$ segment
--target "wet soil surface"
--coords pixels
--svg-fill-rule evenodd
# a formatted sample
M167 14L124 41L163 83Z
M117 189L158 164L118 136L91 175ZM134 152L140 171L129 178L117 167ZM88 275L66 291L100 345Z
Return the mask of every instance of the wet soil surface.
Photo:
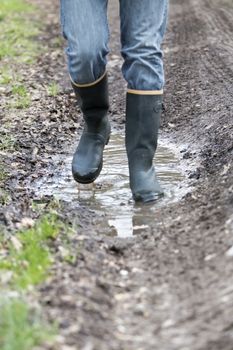
M75 227L76 233L71 239L72 251L75 257L71 262L61 262L58 254L50 277L39 290L40 300L48 319L59 323L60 337L55 349L110 350L149 350L153 349L180 350L232 350L233 346L233 133L233 73L232 69L233 45L233 7L231 2L226 0L172 0L170 6L169 27L164 44L166 80L161 140L166 140L169 153L173 147L181 168L187 166L181 181L189 188L177 199L154 205L150 215L151 207L139 208L142 215L136 215L138 209L134 207L133 226L142 228L132 236L124 238L116 237L116 226L109 224L108 209L100 210L91 203L76 197L71 202L61 195L59 211L62 218ZM11 175L6 184L6 188L10 193L9 203L0 209L0 221L2 226L12 230L23 217L35 217L39 214L31 206L33 200L39 203L49 203L53 198L53 193L38 191L38 183L56 182L56 175L75 146L82 127L81 116L68 82L63 52L56 39L59 34L58 5L44 0L37 3L48 10L44 20L46 30L40 39L47 49L30 72L25 72L25 81L34 97L32 106L26 111L10 113L2 106L1 118L8 126L16 141L17 150L10 155L3 155L6 168ZM111 96L110 117L115 131L119 136L124 134L125 84L120 73L119 32L117 1L110 1L109 6L112 51L109 57L109 76ZM45 85L54 80L62 86L62 90L55 98L47 95ZM119 202L110 204L116 210ZM105 174L100 182L105 183ZM6 90L4 99L9 98Z

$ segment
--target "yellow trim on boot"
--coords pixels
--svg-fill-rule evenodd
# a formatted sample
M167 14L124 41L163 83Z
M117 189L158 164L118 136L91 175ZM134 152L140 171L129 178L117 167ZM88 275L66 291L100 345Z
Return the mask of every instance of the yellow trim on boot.
M163 95L163 90L139 90L127 89L127 93L141 95Z
M70 79L73 85L80 88L84 87L84 88L86 87L90 87L95 85L101 81L105 76L107 73L107 71L105 71L103 75L95 81L91 83L83 84L79 84L75 83L72 79L70 75Z

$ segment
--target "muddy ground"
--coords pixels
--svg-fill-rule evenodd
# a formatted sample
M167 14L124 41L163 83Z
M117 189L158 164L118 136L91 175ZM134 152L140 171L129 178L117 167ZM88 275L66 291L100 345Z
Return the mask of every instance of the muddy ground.
M61 263L58 253L50 278L39 289L39 296L44 312L49 320L58 322L60 335L56 349L99 350L149 350L154 349L173 350L233 350L233 344L233 211L233 85L233 4L226 0L171 0L169 26L164 45L166 77L162 132L166 137L179 145L185 144L184 159L190 159L197 168L187 176L193 181L189 191L179 202L160 207L157 211L149 231L128 239L120 239L110 235L104 217L79 202L67 203L61 201L59 211L66 222L78 224L77 233L72 239L72 251L76 258L72 263ZM2 125L8 123L16 141L17 151L5 158L5 165L11 175L4 188L10 192L10 201L0 209L0 220L2 227L12 230L23 217L35 217L39 214L31 208L32 199L41 200L33 190L33 183L46 174L51 176L59 165L53 162L53 155L57 153L64 157L64 149L73 146L81 129L81 117L68 81L62 47L57 40L59 34L58 15L58 4L42 0L38 4L47 10L43 19L45 27L44 34L39 39L46 49L31 70L24 73L24 79L33 96L33 105L27 110L10 114L6 109L1 108ZM119 62L120 58L117 1L109 2L109 14L111 25L111 63L109 69L111 100L110 116L114 127L123 131L124 125L124 103L125 83L121 76ZM54 80L63 88L57 96L47 96L44 86ZM96 228L99 221L103 221L102 230ZM48 202L53 199L49 197L42 200ZM9 98L6 90L4 98Z

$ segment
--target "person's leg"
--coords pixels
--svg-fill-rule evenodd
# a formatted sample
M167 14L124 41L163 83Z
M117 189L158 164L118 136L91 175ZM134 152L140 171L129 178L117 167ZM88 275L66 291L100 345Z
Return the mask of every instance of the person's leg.
M68 62L69 73L72 81L79 86L83 86L94 82L100 78L105 73L106 61L106 57L109 51L108 48L108 43L109 35L107 17L107 4L108 0L60 0L61 20L63 35L67 40L68 46L66 51Z
M153 157L156 151L159 125L162 106L162 98L164 78L162 54L160 46L164 35L167 17L167 0L120 0L121 33L122 51L124 62L122 69L124 77L128 83L128 87L126 101L126 147L129 165L130 185L135 200L145 202L155 200L162 192L155 175L155 171L153 165Z
M120 0L121 33L122 55L124 59L124 63L122 69L124 77L128 84L128 90L139 90L154 92L161 92L163 88L164 82L163 61L162 57L161 44L166 28L168 0L146 0L142 1L138 0Z
M85 123L84 131L82 135L77 149L74 155L72 163L72 171L75 181L82 183L89 183L94 181L102 169L103 153L104 146L108 141L110 133L110 125L107 116L109 106L107 76L106 73L106 57L108 53L108 41L109 35L107 17L107 6L108 0L61 0L61 21L63 33L68 43L67 53L69 73L74 91L78 99L84 117Z

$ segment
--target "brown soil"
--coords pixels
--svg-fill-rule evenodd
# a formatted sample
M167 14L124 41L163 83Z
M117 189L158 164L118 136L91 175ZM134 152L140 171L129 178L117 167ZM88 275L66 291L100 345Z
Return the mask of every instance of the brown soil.
M58 321L61 337L56 349L99 350L149 350L154 349L173 350L233 350L233 255L228 253L233 244L233 119L232 111L233 77L232 63L233 51L233 7L231 2L226 0L171 0L169 26L164 46L166 74L166 85L162 132L174 141L187 146L183 157L193 160L199 166L189 176L193 182L192 190L179 202L159 209L149 232L124 240L97 232L95 223L103 218L80 203L63 203L60 212L67 222L78 222L77 235L72 238L72 249L77 258L73 263L62 263L58 258L55 262L52 276L40 289L40 299L48 319ZM11 202L0 210L0 223L12 229L22 217L38 215L31 209L31 202L34 197L31 184L37 179L52 171L60 164L53 164L52 156L56 153L63 154L64 147L72 147L80 128L81 119L69 86L62 49L53 43L59 34L57 7L46 0L40 0L41 5L48 5L48 13L45 18L47 34L40 38L48 47L25 81L37 97L30 110L16 115L11 130L17 140L17 152L8 157L5 163L12 175L5 187L11 192ZM111 110L111 119L116 128L124 128L124 102L125 84L121 77L119 64L110 68ZM119 40L117 2L110 2L110 16L112 32L112 54L119 58ZM45 94L43 87L53 79L63 86L63 91L54 98ZM2 116L5 121L11 117L3 109Z

